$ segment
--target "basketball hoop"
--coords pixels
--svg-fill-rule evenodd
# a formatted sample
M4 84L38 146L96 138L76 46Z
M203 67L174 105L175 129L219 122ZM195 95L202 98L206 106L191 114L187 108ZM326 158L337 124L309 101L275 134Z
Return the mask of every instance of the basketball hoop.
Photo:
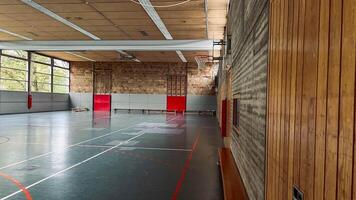
M205 67L207 62L209 62L209 56L195 56L195 58L194 56L195 60L197 63L199 69L202 68L204 68Z

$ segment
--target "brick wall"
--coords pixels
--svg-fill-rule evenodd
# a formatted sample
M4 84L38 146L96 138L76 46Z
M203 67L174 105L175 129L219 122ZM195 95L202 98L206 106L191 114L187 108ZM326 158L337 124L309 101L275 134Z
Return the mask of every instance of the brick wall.
M219 93L222 98L227 97L226 93L230 94L235 98L239 99L240 103L239 129L232 128L231 141L230 146L234 156L250 199L264 199L265 173L265 145L266 103L266 99L268 51L268 11L267 0L231 0L227 28L228 33L232 35L232 45L231 54L228 59L231 65L231 76L232 86L231 91L220 91L223 90L228 90L227 87L221 87ZM223 83L226 78L226 73L218 73L222 75L219 78ZM232 118L232 114L228 117Z
M213 65L207 65L205 68L199 69L197 67L189 68L188 71L188 94L199 95L215 95L215 81L214 83L215 75L215 70Z
M85 93L89 93L93 92L93 84L92 86L93 80L93 66L92 62L73 62L72 64L71 62L70 77L70 86L71 92Z
M112 62L71 62L71 92L92 92L93 75L92 77L93 69L98 70L107 70L111 75L111 89L112 93L151 94L166 94L167 80L167 75L178 75L187 74L188 80L188 94L199 95L215 95L214 82L214 67L210 65L202 69L198 69L196 63L188 63L187 65L184 63L134 63Z

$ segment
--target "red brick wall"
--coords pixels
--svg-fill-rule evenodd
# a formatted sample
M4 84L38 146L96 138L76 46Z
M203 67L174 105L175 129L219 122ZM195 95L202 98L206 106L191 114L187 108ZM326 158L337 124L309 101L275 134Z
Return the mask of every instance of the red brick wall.
M93 92L93 85L92 87L93 79L93 69L98 70L107 70L111 75L111 89L112 93L124 93L147 94L166 94L167 75L187 74L188 80L188 94L199 95L215 95L214 82L214 66L208 66L202 69L198 69L195 63L188 63L187 65L184 63L135 63L113 62L71 62L71 92Z

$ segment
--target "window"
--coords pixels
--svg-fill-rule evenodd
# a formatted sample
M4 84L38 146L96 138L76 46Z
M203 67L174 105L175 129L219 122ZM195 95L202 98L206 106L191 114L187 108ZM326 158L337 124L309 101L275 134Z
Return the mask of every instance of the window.
M53 92L56 93L68 93L69 91L69 63L67 62L55 59L54 58L53 77Z
M231 54L231 47L232 43L231 45L232 39L231 35L227 35L227 43L226 48L227 54Z
M238 128L239 124L239 120L240 110L239 100L237 99L233 99L233 125Z
M30 85L32 92L63 93L69 93L69 62L35 53L18 50L0 50L0 90L19 91L28 91ZM28 66L29 60L29 54L31 58L30 66ZM29 86L29 80L32 82Z
M49 58L49 63L51 63L50 58L48 57L36 54L31 54L31 90L34 92L51 92L51 74L52 72L51 65L47 63Z
M7 51L2 51L0 55L0 90L21 91L27 91L28 80L27 76L28 72L27 59L27 52L22 51L6 50Z

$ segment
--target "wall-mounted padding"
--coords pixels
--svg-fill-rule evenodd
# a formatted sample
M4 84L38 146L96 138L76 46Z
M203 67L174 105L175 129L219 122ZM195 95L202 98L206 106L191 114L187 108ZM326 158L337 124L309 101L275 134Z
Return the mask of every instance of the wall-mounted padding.
M170 111L176 111L181 112L186 111L186 96L167 96L167 110Z
M193 111L197 110L201 111L210 110L216 110L217 103L216 96L211 96L193 95L187 95L187 106L186 110L189 111Z
M75 107L83 108L87 108L91 110L92 110L93 106L93 93L69 93L70 105L71 108L77 108Z
M94 95L94 105L93 110L96 111L110 111L111 109L111 95Z
M148 109L148 96L145 94L130 94L129 97L130 105L130 109Z
M152 109L163 110L166 108L166 95L148 95L148 108Z
M158 110L162 110L166 109L166 95L152 94L112 94L112 109L145 109Z
M28 94L27 92L5 91L0 91L0 114L24 113L31 112L57 111L65 110L69 110L69 94L62 94L40 93L32 93L33 101L33 105L31 109L27 109L27 102Z

